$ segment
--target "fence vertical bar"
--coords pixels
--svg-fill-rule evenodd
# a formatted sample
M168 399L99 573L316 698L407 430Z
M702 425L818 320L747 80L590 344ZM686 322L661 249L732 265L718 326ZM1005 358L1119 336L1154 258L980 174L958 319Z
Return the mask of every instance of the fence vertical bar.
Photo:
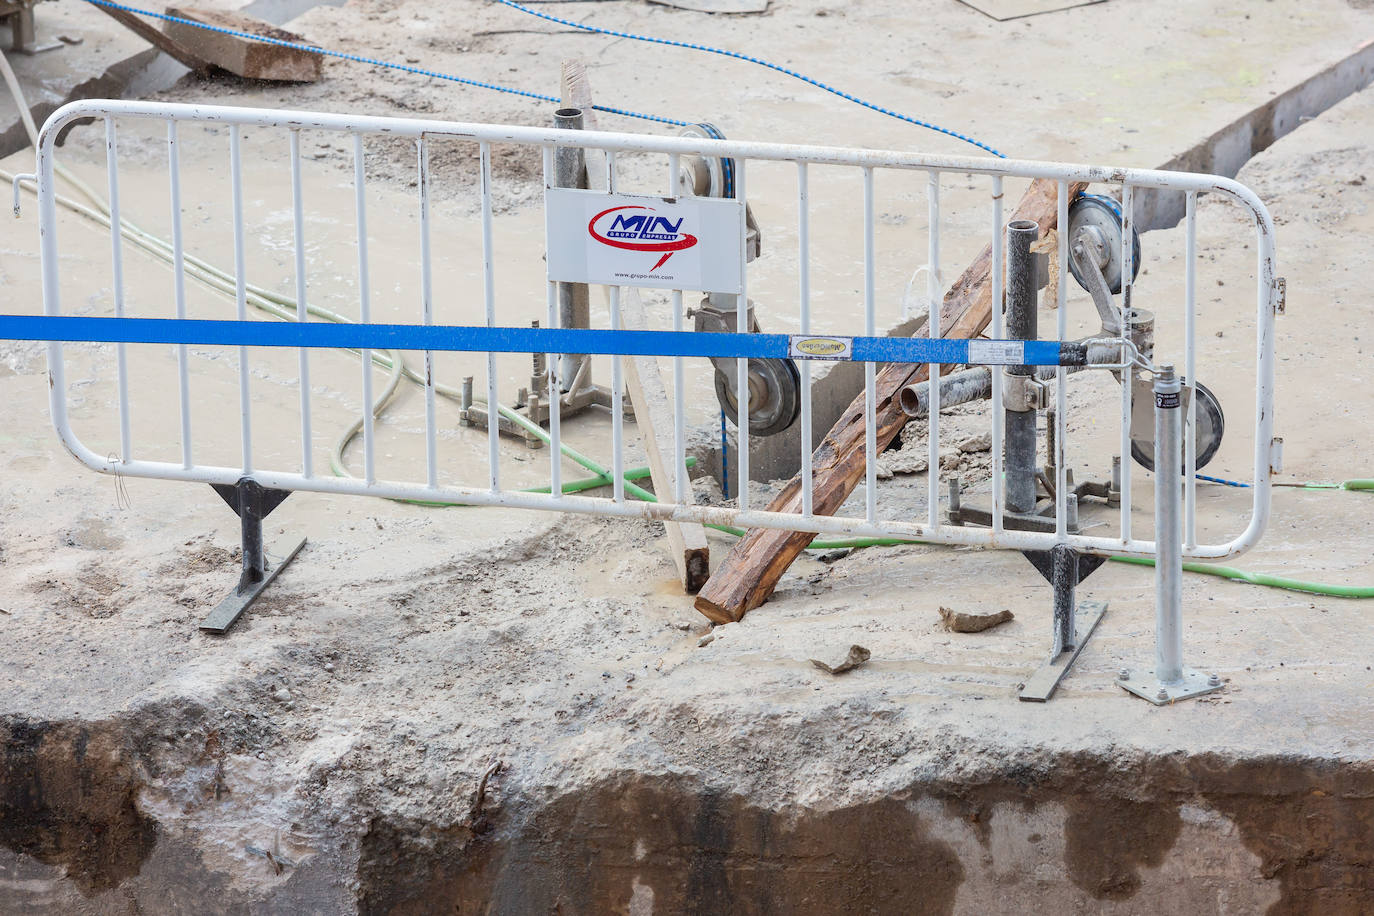
M178 319L185 319L187 315L181 193L180 187L179 144L176 120L168 120L168 140L170 199L172 227L175 314ZM188 364L188 347L184 344L177 344L177 353L182 455L183 466L186 470L192 467L192 448Z
M246 288L246 249L244 223L241 152L241 131L237 125L231 125L230 130L230 162L233 226L236 316L239 321L247 321ZM251 408L249 372L247 362L248 352L247 347L239 346L238 351L238 366L240 397L242 461L244 475L248 476L252 470Z
M1120 492L1120 535L1124 544L1132 539L1131 500L1131 428L1133 388L1135 375L1133 365L1127 365L1121 372ZM1132 242L1132 188L1123 182L1121 206L1122 211L1121 286L1121 326L1123 335L1128 337L1133 324L1131 305L1133 262L1134 252Z
M800 331L804 336L811 333L811 296L809 266L810 232L809 223L809 184L808 167L805 162L797 161L798 196L798 274L800 314ZM812 376L811 360L801 360L800 420L802 500L802 516L810 518L813 512L814 483L813 479Z
M1195 325L1196 307L1196 191L1187 191L1185 206L1185 339L1184 384L1188 390L1188 410L1185 428L1186 439L1184 449L1185 470L1184 547L1190 550L1196 546L1196 438L1197 406Z
M874 224L874 176L872 167L865 167L862 172L863 181L864 257L864 324L866 336L873 337L876 333L875 302L876 298ZM875 363L869 361L864 363L865 389L865 494L866 519L871 523L876 522L876 504L877 476Z
M549 417L550 447L550 494L555 499L562 498L561 468L561 377L563 370L561 354L548 353L545 360ZM546 279L547 297L546 321L549 328L562 328L562 308L559 283ZM546 189L555 186L555 147L545 146L543 150L543 175Z
M119 318L125 317L125 298L118 170L118 147L115 120L108 116L105 120L107 155L107 179L111 229L113 298L115 316ZM120 342L116 346L121 461L127 463L131 458L131 424L129 400L126 343Z
M611 397L612 401L613 499L617 502L624 502L623 425L623 382L622 359L620 355L612 355L612 370ZM620 286L611 286L609 290L609 314L611 330L616 331L621 330L620 301ZM613 194L616 189L616 155L614 150L606 150L607 190Z
M309 320L305 258L303 203L300 142L300 129L291 129L290 134L290 149L293 219L293 239L297 322L304 323ZM301 347L298 351L300 386L302 449L302 476L309 478L313 475L312 448L313 441L310 399L309 348Z
M419 187L422 321L425 325L433 324L433 299L431 247L431 202L429 150L425 136L421 135L417 140L417 179ZM426 463L426 480L429 487L437 487L437 447L436 400L434 382L434 352L427 349L424 353L425 375Z
M370 282L365 194L365 169L362 133L353 133L353 145L355 208L357 227L357 236L360 320L362 324L370 324ZM373 416L371 349L363 348L361 354L363 404L362 425L364 445L365 480L369 485L375 483L375 450Z
M679 504L686 503L687 477L685 465L685 399L684 395L685 377L683 358L676 355L673 359L673 381L674 411L673 440L674 444L672 477L674 485L674 501ZM683 290L675 289L670 292L670 307L672 311L672 328L674 332L683 332ZM669 196L676 198L678 194L678 184L680 173L680 154L673 153L668 156L669 184Z
M993 211L991 336L995 339L1003 338L1004 272L1003 184L1001 176L993 176L992 183ZM1002 396L1003 373L1001 365L993 365L992 370L992 440L991 444L992 464L992 528L995 536L1003 531L1003 417Z
M489 141L479 141L479 159L481 206L484 310L486 327L495 327L494 257L492 225L491 151ZM500 486L499 463L499 407L496 372L496 358L494 353L487 352L487 403L486 407L488 443L489 479L491 492L496 492Z
M940 177L938 172L928 172L928 257L927 296L928 302L927 337L934 339L941 336L941 302L943 286L940 275ZM933 529L939 526L939 434L941 365L937 362L929 364L928 373L929 408L928 413L928 461L927 524Z
M743 511L749 508L750 461L748 358L738 358L736 363L737 379L736 397L737 407L737 428L738 508ZM744 214L744 207L747 200L745 189L745 159L738 157L735 161L735 198L741 202L739 221L740 288L736 308L736 332L743 335L749 332L747 284L747 221Z
M1056 394L1055 427L1053 431L1054 453L1050 458L1055 468L1055 532L1057 541L1062 542L1067 538L1068 508L1066 455L1067 372L1062 365L1056 367ZM1061 342L1068 338L1066 306L1068 271L1068 182L1060 179L1057 186L1057 246L1056 335Z

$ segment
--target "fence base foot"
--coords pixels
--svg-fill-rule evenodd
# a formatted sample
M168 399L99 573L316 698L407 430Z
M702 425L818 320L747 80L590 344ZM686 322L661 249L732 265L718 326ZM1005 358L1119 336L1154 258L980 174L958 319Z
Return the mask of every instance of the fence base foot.
M1123 671L1115 682L1128 692L1144 699L1157 706L1169 705L1183 700L1219 691L1223 686L1216 676L1185 668L1179 681L1167 683L1160 681L1151 674L1134 678L1129 671Z
M200 625L200 629L205 632L221 635L227 632L239 618L257 599L266 588L285 567L290 564L305 545L307 539L303 538L288 551L280 562L273 564L265 564L261 580L246 582L241 581L234 591L227 595L203 621Z
M1076 627L1077 637L1075 644L1065 649L1032 674L1019 694L1019 699L1028 702L1045 702L1049 700L1083 648L1107 610L1107 602L1083 601L1078 606Z
M266 488L250 477L243 477L233 485L211 484L213 488L239 517L241 522L242 573L236 589L222 601L200 626L202 631L218 634L225 634L283 568L291 562L305 544L304 538L290 549L282 560L275 564L268 564L263 544L262 521L290 495L290 491Z

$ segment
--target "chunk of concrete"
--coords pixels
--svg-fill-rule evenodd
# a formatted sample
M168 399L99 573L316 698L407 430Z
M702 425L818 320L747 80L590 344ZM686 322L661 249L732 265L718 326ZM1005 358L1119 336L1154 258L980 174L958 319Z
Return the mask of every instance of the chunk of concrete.
M239 76L252 79L291 82L314 82L320 79L322 71L322 56L304 50L203 29L186 23L169 21L164 23L164 32L175 42L211 64ZM293 44L306 43L302 36L278 28L261 20L243 14L195 8L169 8L168 14L182 19Z
M1014 615L1010 610L1002 610L994 613L980 614L957 612L941 605L939 612L946 629L953 632L968 633L980 632L1002 624L1013 619Z
M834 676L857 667L871 658L871 651L859 645L851 645L845 656L841 659L831 662L813 658L809 660L816 667Z

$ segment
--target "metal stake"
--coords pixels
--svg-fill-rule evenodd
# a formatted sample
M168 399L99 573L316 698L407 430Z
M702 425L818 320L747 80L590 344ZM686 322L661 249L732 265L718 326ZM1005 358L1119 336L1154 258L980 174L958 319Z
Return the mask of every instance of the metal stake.
M1130 679L1128 671L1116 681L1122 688L1159 706L1219 690L1220 680L1184 667L1182 661L1182 437L1181 384L1172 366L1162 366L1156 374L1153 386L1155 413L1156 604L1156 652L1154 678Z

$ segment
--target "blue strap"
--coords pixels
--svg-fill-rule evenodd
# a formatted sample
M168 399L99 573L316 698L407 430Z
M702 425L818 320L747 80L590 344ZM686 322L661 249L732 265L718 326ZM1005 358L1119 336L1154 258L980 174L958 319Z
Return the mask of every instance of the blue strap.
M827 354L816 358L901 363L1060 365L1061 347L1058 341L1001 341L888 337L827 337L823 335L747 334L659 331L385 324L47 316L0 316L0 339L47 341L350 349L524 353L569 353L734 358L797 358L797 346L817 341L848 345L848 350L822 349Z

